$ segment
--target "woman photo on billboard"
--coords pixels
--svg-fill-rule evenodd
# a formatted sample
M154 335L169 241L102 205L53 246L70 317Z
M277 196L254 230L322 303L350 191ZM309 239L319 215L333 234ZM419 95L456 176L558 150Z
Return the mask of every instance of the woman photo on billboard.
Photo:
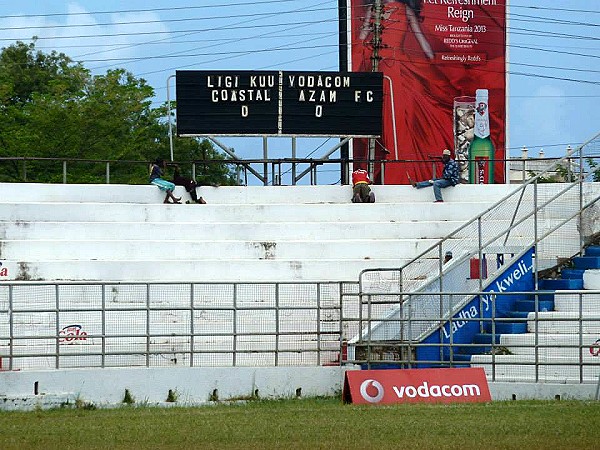
M422 0L385 0L381 3L387 5L396 3L405 5L405 10L406 18L410 27L421 47L424 53L428 59L433 59L434 55L432 49L423 32L420 25L422 19L421 14ZM364 0L366 10L364 19L359 38L363 42L372 30L371 22L373 15L374 6L371 0ZM388 11L384 13L384 20L388 18L392 14ZM395 7L402 7L398 5Z
M496 121L491 129L499 134L503 126L504 67L502 35L489 33L477 40L473 36L464 38L471 47L467 50L447 44L452 27L472 28L470 21L447 17L446 6L436 3L427 3L420 0L381 0L382 8L379 15L379 37L375 36L376 13L373 0L352 0L352 71L374 71L373 57L376 48L378 53L376 70L384 73L384 111L382 135L375 160L396 159L404 162L386 163L385 184L408 184L407 171L415 178L432 178L436 148L454 148L453 108L456 97L474 94L477 89L489 87L491 100L497 107L490 115L490 121ZM501 30L498 13L490 7L473 6L477 24L485 24L488 30ZM449 55L469 55L486 54L485 60L477 64L448 59ZM353 158L363 160L368 153L367 144L355 141ZM393 148L397 141L397 154L384 150ZM473 34L465 30L464 35Z

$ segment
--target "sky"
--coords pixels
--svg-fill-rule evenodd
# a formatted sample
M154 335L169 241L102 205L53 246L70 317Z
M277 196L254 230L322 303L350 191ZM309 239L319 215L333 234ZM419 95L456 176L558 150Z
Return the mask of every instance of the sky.
M29 42L34 35L38 37L36 48L45 52L56 50L81 63L95 74L101 74L110 69L124 68L139 78L144 78L155 90L155 107L167 99L168 83L171 99L175 97L173 76L176 70L286 70L338 71L338 0L198 0L194 1L118 0L30 0L10 1L0 0L0 47L6 47L18 41ZM563 156L567 145L575 147L599 133L600 71L600 0L510 0L508 16L508 57L510 62L508 84L508 121L509 155L520 158L522 146L529 148L529 156L536 157L542 149L546 157ZM241 158L254 159L263 157L262 138L218 138ZM297 157L321 157L338 143L335 139L320 138L299 140ZM286 138L269 138L268 157L273 158L291 157L291 141Z

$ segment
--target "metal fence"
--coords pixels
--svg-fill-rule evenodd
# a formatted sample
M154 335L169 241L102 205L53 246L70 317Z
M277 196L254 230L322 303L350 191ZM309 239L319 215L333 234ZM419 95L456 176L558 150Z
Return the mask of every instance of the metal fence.
M0 285L0 360L2 370L28 370L74 368L131 367L163 367L302 366L381 363L394 367L417 367L420 363L414 356L418 349L429 346L419 341L397 342L372 342L367 359L365 346L348 358L347 341L360 332L369 305L360 303L357 283L86 283L10 282ZM542 303L530 314L519 319L500 318L494 309L490 318L431 316L428 320L448 321L447 327L462 327L474 321L493 338L488 342L458 344L451 341L445 345L451 357L428 360L431 365L458 367L468 364L484 368L491 381L567 382L584 383L597 381L600 371L600 291L574 291L560 293L555 300L559 314L542 311ZM508 320L523 324L530 332L516 335L498 335L495 330ZM420 320L409 316L401 319L387 319L396 326L408 329L420 326ZM458 304L465 292L448 293L451 302ZM404 307L410 309L421 299L408 295ZM459 352L474 353L468 362L460 358ZM544 294L511 292L497 295Z
M541 272L559 266L570 258L579 254L585 245L597 237L600 214L597 189L585 181L597 177L587 157L600 153L600 134L587 143L520 187L488 209L435 244L405 265L396 269L367 269L360 275L361 333L350 341L363 354L354 356L356 361L369 364L373 361L380 361L382 352L392 361L410 359L414 345L452 321L455 314L482 292L498 274L530 248L536 248L532 266L536 287ZM546 181L544 175L565 164L572 169L567 175L574 181L566 184L556 184L550 189L538 189L538 184ZM447 251L454 253L450 264L444 264L444 256ZM447 361L440 356L438 362Z
M0 359L3 370L12 370L84 367L159 366L267 366L339 364L342 342L358 331L356 316L358 303L356 299L356 283L90 283L9 282L0 284Z
M371 162L380 169L378 182L385 185L385 173L390 167L398 173L413 172L417 166L424 173L429 173L429 177L435 178L441 171L441 160L437 156L430 155L426 160L383 160L371 161L354 159L326 158L274 158L242 159L210 159L191 161L175 161L194 178L214 166L227 167L238 185L285 185L308 184L312 185L327 184L349 184L351 165L365 166ZM149 161L129 160L109 160L74 158L0 157L0 182L92 183L104 183L109 184L130 183L132 179L146 180ZM521 183L555 164L561 158L537 158L517 159L505 159L503 163L509 165L509 183ZM564 165L564 170L547 172L557 181L569 179L572 171L577 170L576 157ZM592 161L597 161L599 156L592 156ZM85 172L84 180L80 175L73 176ZM468 164L469 160L462 160L462 164Z
M483 367L489 381L520 382L586 383L598 383L600 375L600 291L590 290L561 291L554 294L555 309L547 312L543 298L550 292L539 291L501 293L475 292L481 296L487 296L491 310L489 317L462 315L449 317L444 314L430 315L427 320L436 320L442 325L437 331L448 339L445 343L429 343L418 340L364 340L355 343L347 361L372 368L463 367ZM511 317L503 316L500 305L505 304L510 296L535 298L535 311ZM422 319L409 315L381 319L377 323L385 323L399 330L418 329L422 327ZM473 342L453 342L453 331L471 325L475 325L480 329ZM473 295L473 292L444 292L451 309L460 305L465 295ZM407 310L418 309L423 296L406 294L402 307ZM433 357L427 360L417 358L417 352L434 348ZM518 333L500 333L501 327L508 324L523 331ZM362 304L363 325L369 309L374 305ZM439 296L431 295L438 300Z

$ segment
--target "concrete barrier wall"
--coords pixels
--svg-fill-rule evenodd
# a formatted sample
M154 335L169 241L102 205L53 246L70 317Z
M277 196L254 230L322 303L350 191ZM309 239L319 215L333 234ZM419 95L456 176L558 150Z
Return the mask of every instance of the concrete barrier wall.
M133 405L148 406L206 405L219 401L242 401L256 399L267 399L324 396L341 396L345 371L359 368L347 366L342 367L238 368L100 369L71 369L56 371L0 372L0 410L33 410L39 408L79 407L84 408L89 405L100 407L116 407L124 405L126 390L134 401ZM489 386L493 401L536 399L554 400L559 399L594 400L596 388L594 384L491 382ZM171 399L176 402L167 402L171 390Z
M68 401L69 405L91 403L101 407L122 405L126 389L138 405L166 405L170 389L174 394L178 405L189 405L208 404L213 398L221 401L260 398L266 399L341 395L344 372L350 368L333 366L329 367L273 367L255 368L249 367L227 368L154 368L72 369L44 371L0 372L0 404L0 409L33 409L37 407L61 407Z

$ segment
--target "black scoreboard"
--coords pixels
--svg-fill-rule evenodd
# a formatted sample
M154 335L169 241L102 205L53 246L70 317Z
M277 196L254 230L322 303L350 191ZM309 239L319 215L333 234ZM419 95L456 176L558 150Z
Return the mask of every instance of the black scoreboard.
M177 131L178 136L236 135L381 136L382 122L383 76L378 72L312 72L264 71L176 71Z

